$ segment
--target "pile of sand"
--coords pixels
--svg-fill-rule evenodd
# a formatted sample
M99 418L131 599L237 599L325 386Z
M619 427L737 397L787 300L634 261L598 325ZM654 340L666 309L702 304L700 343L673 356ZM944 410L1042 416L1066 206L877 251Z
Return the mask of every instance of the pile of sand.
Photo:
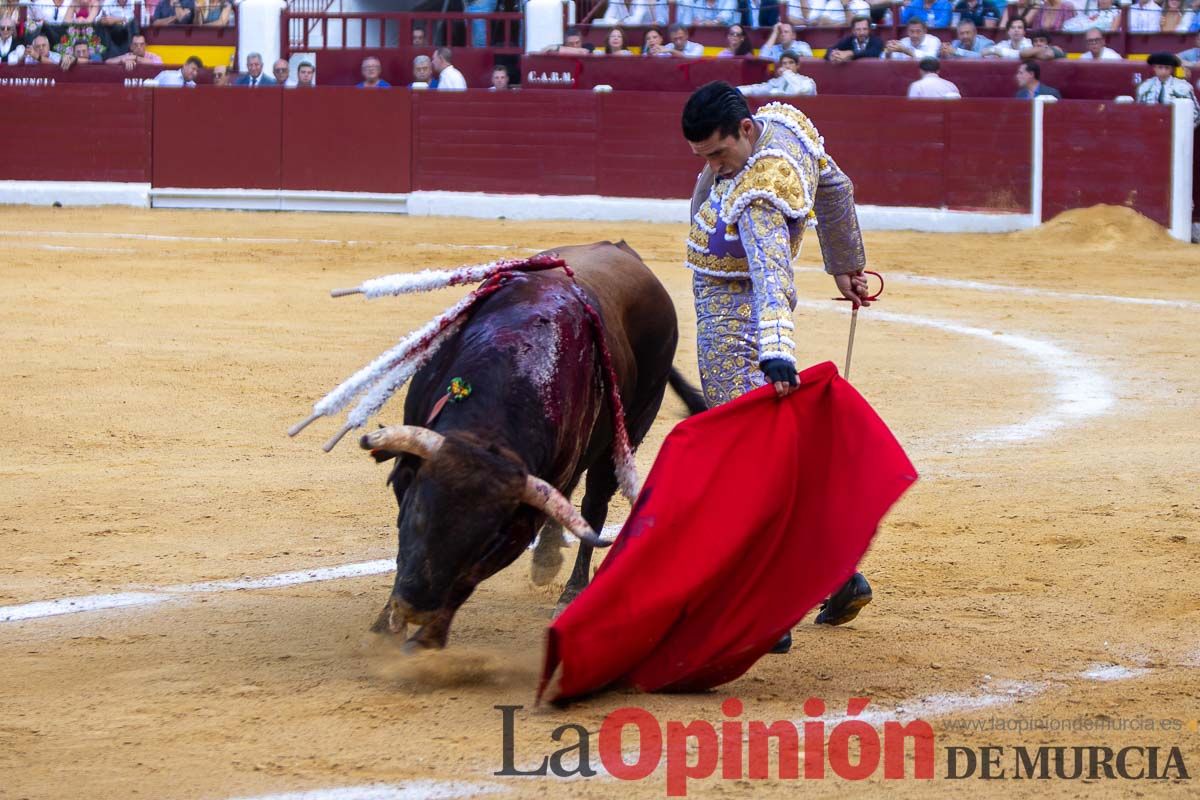
M1127 206L1097 205L1089 208L1068 210L1036 228L1009 234L1027 243L1041 243L1058 246L1077 246L1089 248L1110 249L1133 246L1158 246L1178 244L1162 226Z

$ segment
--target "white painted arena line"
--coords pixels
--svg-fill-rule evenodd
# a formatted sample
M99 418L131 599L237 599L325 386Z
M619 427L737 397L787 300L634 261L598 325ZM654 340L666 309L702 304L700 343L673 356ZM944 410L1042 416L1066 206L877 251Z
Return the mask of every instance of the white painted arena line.
M288 572L257 578L248 578L166 586L143 591L74 597L9 606L0 606L0 623L24 621L62 615L119 608L154 605L199 594L233 591L257 590L380 574L395 570L395 560L384 559L336 566Z
M1108 378L1092 368L1084 357L1054 342L1019 334L997 333L992 330L928 317L882 311L872 308L863 312L865 319L930 328L983 339L1015 349L1027 356L1053 378L1054 403L1048 410L1015 424L979 431L970 435L968 441L980 443L1020 442L1042 437L1069 425L1078 423L1106 412L1117 402ZM849 314L849 309L811 301L801 301L798 306L822 311Z
M901 272L887 272L884 279L888 282L901 282L938 287L951 288L982 292L1083 301L1089 301L1185 309L1200 309L1200 302L1185 300L1174 300L1062 291L961 279L942 278ZM824 270L817 267L797 267L795 271L811 272L824 274Z
M494 784L480 784L455 781L413 780L394 783L378 783L238 798L234 800L452 800L499 793L508 791L505 787Z
M122 232L44 231L0 231L0 237L16 238L49 237L99 238L125 240L162 242L225 243L258 244L322 244L355 246L360 245L385 245L424 246L445 249L478 250L491 250L536 253L541 251L530 248L492 244L405 243L396 241L314 238L273 238L192 236ZM96 248L76 247L46 244L39 246L45 249L68 250L90 250ZM120 250L104 249L104 252L133 252Z

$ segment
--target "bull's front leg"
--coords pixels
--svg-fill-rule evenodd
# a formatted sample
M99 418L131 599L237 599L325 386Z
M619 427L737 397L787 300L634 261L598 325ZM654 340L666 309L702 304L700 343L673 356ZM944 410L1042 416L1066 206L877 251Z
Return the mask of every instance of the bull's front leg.
M606 520L609 503L617 488L617 483L611 455L600 458L587 473L584 498L581 504L582 515L591 528L598 533L602 532ZM557 618L590 582L590 563L594 548L590 545L581 542L573 570L565 588L560 597L553 616Z
M559 523L551 520L544 524L539 534L532 558L531 567L531 580L535 586L544 586L550 583L557 577L564 560L562 550L565 545L563 537L563 526Z

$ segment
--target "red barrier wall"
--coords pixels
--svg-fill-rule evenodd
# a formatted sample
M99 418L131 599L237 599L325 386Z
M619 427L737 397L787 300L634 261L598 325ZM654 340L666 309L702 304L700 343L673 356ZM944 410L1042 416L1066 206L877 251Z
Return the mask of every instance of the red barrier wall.
M0 163L0 178L8 180L149 182L151 178L151 129L153 114L153 95L145 90L110 86L81 84L50 87L0 87L0 107L4 108L4 144L8 155Z
M758 59L679 59L634 57L531 55L521 57L521 74L523 85L553 84L557 88L589 89L599 84L608 84L621 91L689 91L710 80L722 79L736 85L764 81L768 62ZM836 64L815 59L803 59L799 71L815 80L819 95L885 96L905 97L910 83L920 77L917 61L861 60L846 64ZM1043 82L1060 90L1067 99L1111 99L1120 95L1133 95L1137 78L1149 76L1152 70L1144 63L1130 61L1090 63L1063 60L1042 63ZM957 84L965 98L1012 98L1016 91L1015 74L1019 63L1013 60L962 60L942 61L941 76ZM551 77L549 81L540 80L543 74Z
M1062 211L1102 203L1133 206L1141 213L1165 226L1170 224L1171 166L1171 108L1164 106L1147 106L1076 102L1050 104L1045 108L1044 127L1043 216L1047 220Z
M243 91L224 87L197 87L192 89L156 89L153 131L153 185L157 187L186 188L212 188L279 189L281 185L281 148L280 125L283 89L261 89Z
M309 91L275 90L282 97L281 164L281 184L283 189L405 193L411 191L412 109L408 90L366 91L345 87L333 87Z
M452 93L392 91L367 92L345 88L233 90L213 86L187 90L65 85L42 89L0 87L0 105L17 121L8 130L13 153L50 153L42 159L16 157L0 161L0 180L148 181L161 188L301 190L396 193L420 190L687 198L701 164L679 135L679 115L686 93L611 93L536 90ZM854 180L859 202L880 205L1002 211L1030 210L1031 104L1011 100L911 101L904 99L819 96L797 102L821 129L829 152ZM1047 219L1062 210L1104 202L1129 205L1165 225L1170 213L1170 108L1066 100L1045 108L1045 163L1043 205Z
M596 192L597 100L592 94L564 92L469 93L413 92L414 115L413 184L415 189L552 194L591 194Z

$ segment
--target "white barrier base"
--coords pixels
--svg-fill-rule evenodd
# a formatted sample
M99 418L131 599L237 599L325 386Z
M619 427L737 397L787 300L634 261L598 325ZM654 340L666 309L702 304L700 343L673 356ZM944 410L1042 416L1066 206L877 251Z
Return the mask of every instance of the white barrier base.
M47 181L0 181L0 204L23 204L44 206L59 203L65 207L114 205L150 207L150 183Z
M275 190L151 188L148 184L0 181L0 204L120 205L144 207L246 210L355 212L521 220L637 221L659 223L687 223L690 204L685 200L603 197L594 195L560 196L494 194L459 192L425 191L401 194ZM863 230L906 230L954 233L986 233L1007 232L1034 227L1036 223L1032 214L969 212L934 209L859 205L857 210Z

